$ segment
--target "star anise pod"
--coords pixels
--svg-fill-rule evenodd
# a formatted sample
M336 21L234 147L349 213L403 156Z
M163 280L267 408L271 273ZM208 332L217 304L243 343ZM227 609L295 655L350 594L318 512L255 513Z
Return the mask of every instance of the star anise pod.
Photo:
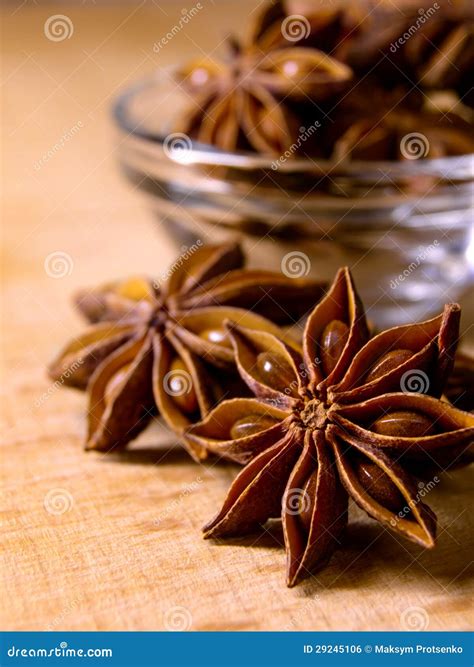
M473 412L474 410L474 357L470 354L466 352L458 352L456 356L453 370L448 380L445 390L445 395L453 405L463 410Z
M235 460L248 463L235 480L219 513L205 528L206 537L240 536L281 515L288 558L287 577L290 586L325 565L340 542L347 521L348 495L372 517L395 532L429 549L435 544L436 516L419 498L414 478L409 471L411 462L431 461L440 452L454 458L474 439L474 416L437 399L451 370L458 333L460 309L457 304L448 305L441 316L418 324L394 327L369 339L365 316L348 269L339 271L330 291L315 308L305 324L302 355L270 334L255 332L237 325L229 326L239 372L256 397L224 401L200 423L190 428L190 437L196 443Z
M317 47L348 64L361 79L376 80L391 89L395 83L403 83L410 89L415 83L424 89L434 88L438 89L457 88L459 83L472 70L473 54L472 34L473 18L472 4L465 1L455 3L450 0L442 1L434 7L432 2L396 7L387 3L359 2L351 4L342 23L350 29L348 35L332 30L336 39L331 40L330 23L321 37L312 30L307 42L314 46L318 37L323 45ZM313 17L308 13L310 24L317 23L318 17L330 14L330 9L316 10ZM332 14L335 18L346 10L332 8Z
M281 21L285 16L280 2L259 14L246 39L239 42L236 38L229 39L230 57L226 63L207 58L194 61L176 73L176 79L193 99L192 105L176 123L175 130L205 143L209 143L226 150L249 149L262 153L280 155L295 143L301 123L298 114L292 112L292 104L308 97L315 101L326 100L347 84L352 75L350 68L319 50L305 47L286 48L280 44L282 27ZM275 45L275 31L280 36Z
M302 33L301 39L295 42L295 46L307 46L319 49L351 68L360 83L368 82L371 88L379 88L381 84L390 90L397 84L404 83L407 90L413 86L407 79L399 65L400 55L395 59L390 47L403 32L407 24L416 19L412 11L393 7L387 3L374 2L370 0L357 0L350 3L338 3L334 6L316 6L311 3L297 11L304 15L307 22L308 29ZM367 109L367 99L373 100L378 106L379 98L377 89L376 95L372 94L364 100ZM396 60L397 66L392 63L392 59Z
M335 141L333 156L336 160L350 159L355 160L409 160L421 158L438 158L446 156L467 154L474 151L473 126L454 113L416 112L405 109L397 108L385 114L371 115L355 120L343 134Z
M297 9L290 3L277 0L269 5L257 18L253 33L258 39L259 44L262 49L267 49L301 47L317 49L345 63L347 51L355 47L356 40L369 19L374 9L369 4L360 0L349 5L325 6L320 6L316 9L312 6Z
M309 2L306 8L300 10L305 16L309 29L302 32L301 39L295 41L293 46L317 48L350 67L361 82L366 82L376 89L383 86L392 91L395 85L403 84L407 93L416 84L419 89L455 89L465 104L473 105L472 72L474 61L474 13L471 2L447 0L441 1L434 6L432 2L396 7L386 3L376 3L369 0L359 0L346 6L323 7L313 8ZM274 45L285 42L274 27ZM379 103L379 90L375 96L370 97Z
M322 285L308 279L294 279L269 271L241 269L243 258L239 244L230 243L216 246L198 246L176 261L159 285L148 279L134 279L112 284L81 295L78 306L93 324L81 335L71 341L50 366L50 376L65 385L87 390L89 398L87 448L101 450L124 446L144 429L152 416L158 411L173 430L179 434L194 421L202 417L231 388L234 357L223 324L226 319L232 318L250 327L283 335L291 346L292 338L263 316L279 321L297 319L308 309L316 294L322 294ZM206 451L190 443L187 448L194 457L203 458ZM247 311L253 307L259 314Z
M442 2L437 11L427 5L425 9L420 9L417 16L407 17L405 28L400 34L410 35L409 39L405 39L401 49L403 56L402 66L409 75L416 79L423 88L446 89L457 89L470 77L472 83L472 70L474 63L474 13L472 3L463 2Z

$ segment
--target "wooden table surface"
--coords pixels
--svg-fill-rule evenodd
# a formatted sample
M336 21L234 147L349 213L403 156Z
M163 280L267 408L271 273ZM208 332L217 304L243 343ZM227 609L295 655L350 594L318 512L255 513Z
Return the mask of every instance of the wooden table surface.
M157 55L152 44L180 19L181 2L144 2L126 5L6 3L3 7L4 236L2 467L4 475L1 514L3 592L1 626L6 629L130 630L173 629L219 630L266 629L467 629L471 624L472 569L474 513L469 510L469 476L466 470L446 475L428 498L439 517L439 545L430 553L401 541L354 510L345 545L323 573L289 591L284 582L285 557L278 531L238 544L216 545L201 539L200 528L216 511L235 471L230 465L194 465L160 424L154 424L125 454L110 456L83 452L85 396L50 385L44 366L67 338L81 330L68 298L76 288L128 274L161 271L174 256L173 244L153 221L144 203L122 178L116 164L117 150L109 115L111 99L124 84L160 65L187 58L221 39L223 25L238 29L254 2L212 2ZM74 34L60 42L45 38L44 27L48 17L67 14Z

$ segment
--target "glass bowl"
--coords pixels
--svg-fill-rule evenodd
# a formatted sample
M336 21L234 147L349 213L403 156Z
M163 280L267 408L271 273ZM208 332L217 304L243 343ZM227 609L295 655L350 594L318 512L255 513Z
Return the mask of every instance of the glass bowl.
M176 116L190 102L186 94L174 83L172 70L162 70L155 76L139 82L122 94L115 103L113 113L119 132L119 160L130 182L147 197L161 227L165 227L181 246L198 240L217 242L232 236L241 238L251 266L281 270L292 276L310 275L330 281L340 266L347 265L351 267L371 320L380 327L421 319L439 311L446 302L456 300L473 281L474 271L473 191L474 175L474 155L468 155L434 159L408 159L403 162L339 162L302 158L278 159L247 152L226 152L191 140L185 135L172 132Z

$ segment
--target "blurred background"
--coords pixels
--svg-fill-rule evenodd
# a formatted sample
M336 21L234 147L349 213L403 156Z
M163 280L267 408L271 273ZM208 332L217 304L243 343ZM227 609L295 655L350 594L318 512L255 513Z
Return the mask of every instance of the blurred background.
M165 264L179 246L193 237L173 234L176 220L180 223L190 216L186 230L215 203L197 198L194 207L187 206L188 195L166 195L178 201L177 212L164 214L157 206L163 178L150 198L147 170L143 162L160 164L157 152L139 158L142 163L130 183L124 179L118 162L130 161L143 148L129 147L129 132L119 134L112 118L112 107L118 96L142 79L157 80L171 68L206 54L216 55L230 32L240 34L264 7L263 1L243 0L238 4L229 0L206 0L185 27L163 40L189 10L174 1L78 2L53 3L7 2L3 9L3 107L6 213L16 221L5 228L7 246L20 254L22 272L35 270L35 258L57 252L69 255L75 267L65 278L71 285L95 282L138 270L156 272L155 246L160 248L160 263ZM406 229L421 225L401 206L392 219L383 209L369 224L370 207L351 220L350 215L340 236L346 246L337 245L336 223L347 215L331 211L323 244L298 240L292 227L283 245L265 242L266 224L284 217L279 206L269 217L266 199L258 212L265 225L247 241L251 264L266 263L276 269L289 252L301 250L308 256L312 274L329 280L339 264L352 264L369 308L375 305L373 319L382 327L400 320L418 319L441 307L443 300L457 299L473 278L465 262L470 220L449 221L449 206L459 206L451 193L446 217L426 233L406 234ZM160 93L169 118L181 112L158 87L153 102L153 128L161 124ZM242 184L238 181L222 209L211 211L210 220L226 223L237 194L241 201ZM227 228L214 223L210 226L194 225L194 235L218 239ZM414 259L420 266L394 290L389 285ZM291 12L305 11L309 7L335 5L296 0L288 5ZM435 239L449 251L447 257L440 251L419 254ZM225 192L227 177L213 181L216 192ZM386 1L386 5L395 10L415 3ZM310 204L300 218L318 220ZM383 263L385 281L371 279ZM177 165L168 159L163 171L174 174ZM64 294L64 280L47 287ZM455 225L464 231L444 234ZM14 258L9 252L10 269L15 270ZM413 309L404 296L417 300ZM464 329L473 317L464 315ZM180 181L190 180L186 170ZM463 298L467 308L473 299ZM242 206L242 218L249 217ZM145 189L148 199L140 196Z

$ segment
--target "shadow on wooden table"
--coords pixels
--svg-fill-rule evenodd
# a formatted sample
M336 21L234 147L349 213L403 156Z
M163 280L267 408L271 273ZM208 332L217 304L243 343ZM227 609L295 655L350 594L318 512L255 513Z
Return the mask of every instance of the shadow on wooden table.
M405 586L408 579L421 587L426 583L438 582L440 593L445 593L449 585L460 589L474 577L474 567L470 561L468 550L459 550L459 541L462 537L462 526L458 525L456 530L441 528L437 547L431 550L424 549L391 533L388 529L364 516L357 508L354 512L361 516L348 525L339 550L334 553L329 564L321 571L301 582L295 589L302 597L315 598L325 590L352 590L356 587L363 592L380 586L380 573L384 572L387 590L395 590L402 579ZM281 521L271 520L262 530L240 538L211 541L216 546L283 549L284 543Z
M239 546L255 548L275 548L280 549L284 548L284 542L282 526L280 520L270 520L267 525L259 531L256 531L244 536L240 537L222 539L215 539L209 540L213 545L220 546Z
M441 534L437 546L431 550L424 549L413 543L399 538L379 524L365 519L348 526L341 548L334 555L328 567L303 583L303 594L310 598L325 589L353 590L356 585L362 592L380 585L379 576L380 572L384 573L387 589L395 591L402 581L405 587L408 580L421 589L424 584L438 582L441 594L446 594L448 586L453 585L459 589L474 576L474 571L469 554L465 551L463 560L456 542L456 538L446 533Z
M167 446L165 445L142 447L132 447L127 449L114 451L108 453L108 460L121 464L136 465L157 465L164 466L185 463L190 461L190 456L183 447L176 444L171 444Z

